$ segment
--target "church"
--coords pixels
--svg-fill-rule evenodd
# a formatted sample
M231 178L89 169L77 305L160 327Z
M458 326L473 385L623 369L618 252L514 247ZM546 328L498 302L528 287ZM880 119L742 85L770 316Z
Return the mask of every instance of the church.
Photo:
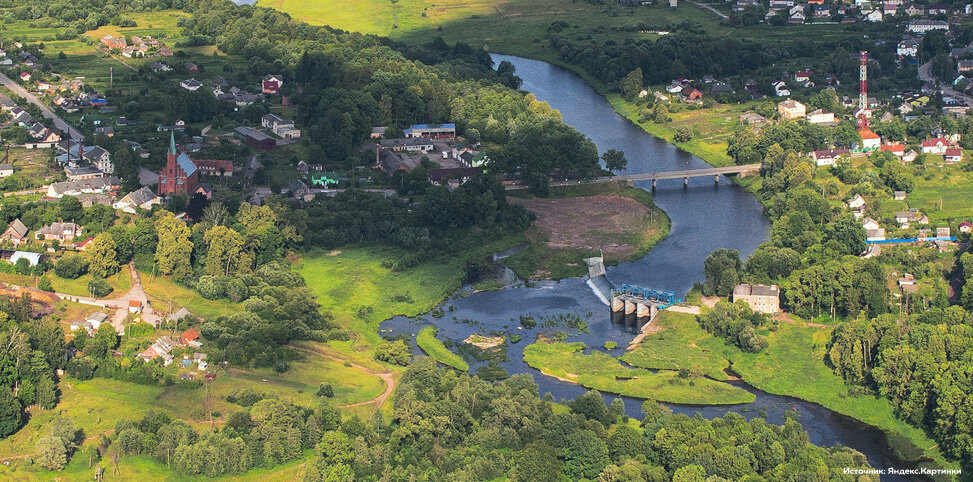
M159 173L158 191L161 196L183 193L191 197L196 190L199 182L199 169L187 153L177 153L174 135L171 134L170 145L166 158L166 164Z

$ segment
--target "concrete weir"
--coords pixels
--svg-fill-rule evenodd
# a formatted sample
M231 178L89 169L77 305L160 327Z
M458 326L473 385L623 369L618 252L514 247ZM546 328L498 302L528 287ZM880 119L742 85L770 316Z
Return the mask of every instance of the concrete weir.
M623 285L621 289L613 290L610 305L612 322L634 328L640 328L649 323L658 315L659 311L666 308L676 302L674 293L670 291L656 291L628 285Z

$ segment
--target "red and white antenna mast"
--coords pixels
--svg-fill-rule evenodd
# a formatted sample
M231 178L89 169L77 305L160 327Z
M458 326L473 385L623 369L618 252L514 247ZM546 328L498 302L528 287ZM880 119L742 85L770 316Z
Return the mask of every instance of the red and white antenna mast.
M859 129L868 129L868 109L867 86L867 51L860 51L860 85L859 104L858 123Z

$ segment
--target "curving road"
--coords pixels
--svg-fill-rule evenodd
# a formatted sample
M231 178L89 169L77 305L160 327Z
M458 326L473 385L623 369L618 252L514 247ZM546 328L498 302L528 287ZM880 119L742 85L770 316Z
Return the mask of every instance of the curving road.
M955 90L951 88L949 84L940 82L939 85L939 89L943 94L959 100L963 102L968 106L973 107L973 97ZM918 77L924 82L930 82L937 83L937 78L931 73L931 62L927 62L918 68Z
M43 103L34 95L29 92L11 79L0 73L0 83L7 88L20 97L37 106L42 112L44 117L53 121L54 125L60 132L65 133L72 139L84 140L83 134L70 124L65 121L61 118L49 107Z

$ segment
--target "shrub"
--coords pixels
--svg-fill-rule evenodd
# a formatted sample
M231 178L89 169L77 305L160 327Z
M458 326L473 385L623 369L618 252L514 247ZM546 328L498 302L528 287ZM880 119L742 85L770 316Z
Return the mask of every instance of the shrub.
M330 398L334 396L334 393L332 385L328 383L322 383L319 387L317 394L318 397L326 397Z
M106 296L112 292L113 288L109 285L107 281L102 278L93 278L88 284L88 289L92 296L97 298L101 298Z
M60 259L55 266L55 273L60 277L66 279L76 279L88 272L88 263L82 256L75 254L70 254Z

